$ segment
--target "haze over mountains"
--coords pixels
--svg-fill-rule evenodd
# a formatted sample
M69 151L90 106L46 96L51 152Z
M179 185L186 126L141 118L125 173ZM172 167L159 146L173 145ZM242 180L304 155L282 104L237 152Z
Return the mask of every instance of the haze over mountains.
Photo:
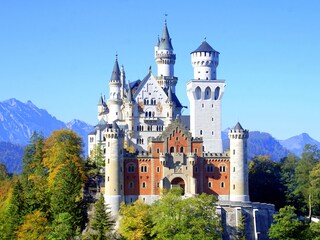
M66 128L74 130L77 134L83 138L84 145L84 152L86 155L87 147L87 134L93 130L93 126L82 121L75 119L67 123L60 121L43 109L40 109L30 101L25 103L13 98L0 103L0 161L5 164L10 172L20 172L21 170L23 151L24 146L28 143L30 138L34 131L42 132L45 137L49 136L52 131L59 129ZM313 139L306 133L292 137L286 140L277 140L267 133L256 131L251 131L248 141L248 158L250 159L257 155L269 155L272 160L278 161L290 152L300 156L303 150L304 144L312 144L317 145L320 149L320 142ZM222 132L224 149L229 149L229 142L227 134L228 129Z

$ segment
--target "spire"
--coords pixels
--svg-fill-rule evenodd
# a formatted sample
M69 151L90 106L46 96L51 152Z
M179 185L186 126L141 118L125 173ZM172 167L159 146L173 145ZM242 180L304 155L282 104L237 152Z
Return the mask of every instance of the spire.
M171 102L172 102L172 95L171 86L169 86L168 89L168 101Z
M101 93L101 97L99 99L98 105L103 105L104 101Z
M114 66L111 77L110 81L111 80L115 80L120 81L120 71L118 63L118 56L116 53L116 59L114 65Z
M128 93L127 98L129 102L132 102L132 94L130 85L130 81L128 81Z
M159 50L173 50L173 49L170 36L168 30L166 20L165 21L162 35L159 45Z

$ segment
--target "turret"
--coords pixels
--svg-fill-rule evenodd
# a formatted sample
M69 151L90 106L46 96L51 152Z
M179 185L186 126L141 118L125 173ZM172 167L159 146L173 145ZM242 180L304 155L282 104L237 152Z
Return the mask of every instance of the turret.
M120 94L120 70L119 68L117 56L116 57L116 58L114 66L109 84L110 91L109 108L109 114L108 121L111 122L120 119L121 108L122 100Z
M215 51L206 41L203 41L201 45L194 51L191 53L191 57L192 65L194 69L194 79L201 80L215 80L216 78L216 69L219 63L219 52Z
M113 124L108 124L105 133L104 131L106 142L105 167L105 201L110 207L114 216L118 213L120 204L123 200L124 189L123 162L123 149L124 133L122 129L121 131L114 121Z
M248 172L247 149L247 140L249 136L248 130L243 129L239 122L238 122L234 128L230 130L228 134L230 141L230 201L249 201L248 176Z
M155 59L158 69L158 74L157 79L161 87L165 88L169 86L169 85L173 87L173 92L175 92L175 87L177 83L177 79L174 75L174 66L176 58L176 55L174 54L170 36L168 30L166 20L165 22L161 39L158 40L158 42L155 47Z

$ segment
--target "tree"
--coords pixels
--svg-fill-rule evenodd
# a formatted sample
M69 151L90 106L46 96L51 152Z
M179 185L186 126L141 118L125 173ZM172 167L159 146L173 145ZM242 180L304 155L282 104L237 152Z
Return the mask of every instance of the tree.
M296 168L300 159L295 155L293 154L289 154L284 158L282 158L280 162L281 164L281 179L285 187L285 190L286 204L294 206L297 209L299 209L301 205L301 198L297 198L294 193L295 189L297 185L296 176Z
M16 233L17 239L26 240L24 239L33 240L45 240L47 235L48 235L49 229L48 222L46 218L42 212L38 210L33 213L26 215L23 223L19 228Z
M0 162L0 181L7 179L8 179L9 175L9 174L6 167L3 163Z
M72 216L72 225L73 233L76 234L77 229L81 228L82 220L82 208L83 204L82 193L82 187L86 179L83 166L82 153L82 143L81 138L72 131L68 130L59 130L52 133L44 142L44 155L43 164L48 170L48 192L50 195L50 212L54 220L58 221L60 214L67 213Z
M137 200L133 205L127 205L121 202L120 211L121 218L118 231L125 239L135 240L146 239L151 239L151 229L152 225L150 211L150 206L146 204L140 200Z
M74 233L73 228L73 222L72 217L69 213L65 212L57 215L52 224L51 231L48 237L49 240L63 240L70 239L72 238Z
M294 194L297 198L302 198L303 200L303 204L299 210L301 209L302 213L307 213L307 210L309 210L309 217L311 217L312 211L312 197L310 193L310 173L319 161L320 159L320 150L317 149L317 146L307 144L304 149L301 160L298 162L295 173L296 178L296 182L297 184L295 189Z
M95 203L94 208L94 216L92 222L92 229L96 231L97 233L92 235L96 236L95 237L95 239L101 240L106 239L106 234L110 233L113 229L115 222L111 214L110 208L106 206L104 200L103 194L101 194L99 200Z
M271 226L269 230L269 236L271 239L280 240L304 239L302 233L304 229L305 228L303 223L302 222L298 220L297 216L295 213L295 208L291 206L284 206L286 207L279 209L279 214L275 214L274 217L274 222Z
M184 199L182 198L180 189L173 189L162 196L162 198L154 203L151 208L152 221L154 225L152 229L152 235L157 239L221 239L221 228L219 218L216 213L215 206L216 201L213 195L202 194L192 198L188 198Z
M281 167L280 163L275 162L271 160L268 156L257 156L252 159L249 164L249 181L250 197L251 201L261 202L265 202L275 204L277 209L285 205L285 195L284 193L285 187L282 182L281 177Z

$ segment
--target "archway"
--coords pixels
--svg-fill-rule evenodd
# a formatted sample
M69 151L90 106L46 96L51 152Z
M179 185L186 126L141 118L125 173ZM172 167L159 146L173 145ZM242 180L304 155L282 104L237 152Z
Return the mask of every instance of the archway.
M175 188L180 187L182 190L182 195L186 194L185 193L185 183L183 179L179 177L174 178L171 182L171 188Z

